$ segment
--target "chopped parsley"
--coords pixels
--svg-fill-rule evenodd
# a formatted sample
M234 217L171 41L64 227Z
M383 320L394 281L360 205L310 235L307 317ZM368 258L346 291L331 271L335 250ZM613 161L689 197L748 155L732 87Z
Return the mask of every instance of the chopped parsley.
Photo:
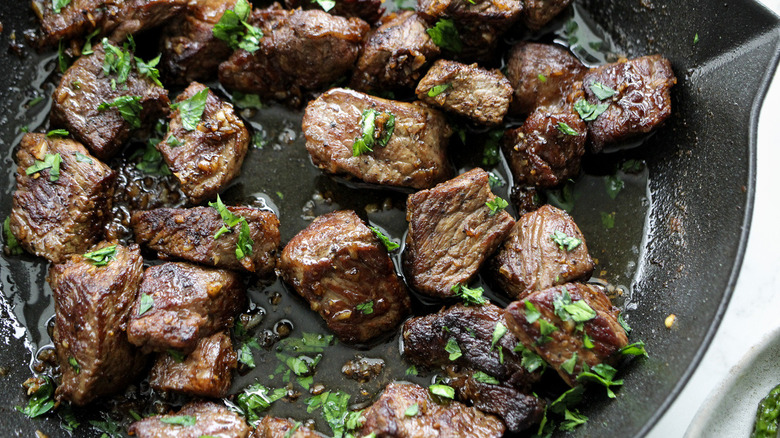
M487 139L484 144L482 162L482 166L494 166L500 162L499 143L504 134L504 130L492 130L487 135ZM465 145L465 140L462 141Z
M547 197L550 204L568 212L571 212L573 208L577 197L574 192L574 184L570 181L565 184L562 188L558 189L545 191Z
M525 303L525 309L526 307L525 316L526 320L529 324L533 324L535 322L541 317L541 313L537 309L534 304L530 301L526 300Z
M152 296L145 293L140 294L140 302L138 315L141 316L151 309L152 309L154 305L154 301Z
M627 335L628 334L632 331L632 329L627 323L624 318L622 311L618 316L618 322L621 326Z
M616 91L600 82L595 82L590 85L590 89L599 100L604 100L614 96L616 93Z
M557 129L561 132L566 135L575 136L579 135L579 133L568 125L566 122L558 122L557 127Z
M695 33L694 37L693 42L694 45L698 43L699 41L699 37L698 33Z
M69 131L68 131L64 129L56 129L50 131L46 133L46 137L66 137L70 135Z
M503 199L499 197L495 197L495 198L486 202L485 204L489 209L489 215L494 216L498 211L502 210L508 206L508 202Z
M449 361L453 361L457 359L462 356L462 352L455 338L451 336L445 346L445 350L449 355Z
M108 38L103 38L102 43L105 52L103 64L103 74L107 77L114 73L117 75L112 81L112 88L116 90L116 84L121 84L126 82L132 69L133 56L131 53L134 49L134 41L131 39L120 48L109 42Z
M178 139L174 134L170 134L167 139L165 143L170 147L172 148L180 146L184 143Z
M218 231L214 236L214 240L218 238L223 234L231 232L236 225L240 224L240 229L235 251L236 257L239 260L252 255L254 242L251 238L251 232L247 220L243 217L235 215L228 210L218 195L216 202L210 202L209 206L215 208L219 213L225 224Z
M571 431L580 425L584 424L588 421L588 417L579 413L578 411L570 411L569 409L565 409L564 414L564 421L560 423L560 429L564 431Z
M251 256L253 252L253 245L254 243L251 237L251 232L248 223L245 218L242 217L240 221L241 228L239 234L235 252L238 260Z
M507 327L499 321L495 327L492 337L491 346L491 350L495 348L496 345L500 340L507 332Z
M577 359L577 355L576 351L575 351L570 358L565 361L561 364L561 369L562 369L571 375L574 374L574 369L576 365Z
M445 91L450 88L452 88L452 84L451 83L447 83L445 84L441 84L433 86L426 94L430 97L435 97L439 95Z
M67 431L72 432L76 430L80 425L80 424L76 417L70 404L62 403L58 409L58 413L61 419L61 427Z
M371 300L357 305L355 309L366 315L372 314L374 312L373 305L374 307L374 302L375 301Z
M594 121L603 113L609 108L609 103L603 102L605 103L591 104L586 99L581 99L574 103L574 108L577 112L583 121Z
M10 217L6 217L3 223L3 229L5 241L6 246L9 254L15 256L20 255L24 252L16 237L12 232L10 228Z
M628 345L620 349L620 353L624 355L641 356L649 357L648 353L646 352L645 345L643 341L639 341Z
M538 74L537 78L540 82L545 83L547 82L547 78L546 76L542 74Z
M113 419L106 413L101 414L103 421L89 420L90 425L96 428L103 433L100 438L122 438L125 436L123 432L122 427L118 422Z
M92 39L100 33L102 29L98 28L94 30L94 31L87 35L86 40L82 48L81 53L82 56L90 55L94 53Z
M541 318L539 321L539 329L541 334L546 337L552 333L558 330L557 326L556 326L545 319ZM550 341L547 338L546 341Z
M262 109L262 104L261 100L259 96L255 94L246 94L239 91L235 91L232 95L232 102L238 107L243 109L244 108Z
M605 178L605 186L607 193L611 199L615 200L620 191L624 188L625 184L623 180L617 175L610 175Z
M304 332L301 338L286 338L277 343L279 350L297 353L322 353L325 349L327 347L331 345L334 339L334 335L325 335L317 333Z
M360 417L358 413L350 413L348 408L350 395L341 391L327 391L306 400L307 408L307 412L311 413L320 408L323 417L331 428L334 438L340 438L344 436L349 426L358 426Z
M181 415L179 416L163 417L159 419L162 423L180 426L187 427L193 426L197 423L196 417L187 415Z
M286 389L282 388L271 390L259 383L257 383L246 388L237 398L237 403L243 414L250 423L260 420L259 412L266 410L273 403L286 395Z
M40 96L38 96L32 99L27 103L27 107L30 108L40 103L44 100L44 97Z
M499 382L496 378L485 373L481 371L477 371L471 376L473 377L475 381L488 384L497 385L499 384Z
M175 349L168 349L167 352L170 357L176 362L181 363L186 359L187 355L180 351Z
M75 358L76 357L69 357L68 362L76 374L80 374L80 366L78 362Z
M120 96L109 102L103 102L98 107L99 112L112 108L117 108L122 118L130 124L132 129L137 129L141 127L141 123L140 114L143 108L140 102L141 96Z
M484 289L482 287L470 288L466 285L458 283L451 287L451 291L462 300L464 305L482 305L487 303L487 299L483 296Z
M363 111L359 124L361 129L361 135L354 140L352 148L354 157L373 151L373 147L385 147L388 143L395 129L395 116L389 112L380 112L373 109L368 109Z
M150 139L143 150L140 149L136 150L130 158L132 160L141 157L141 160L134 166L139 170L147 174L154 175L165 176L171 174L170 170L165 162L161 153L156 148L157 139Z
M58 68L60 73L64 73L69 67L71 65L72 59L66 52L63 44L63 40L60 39L58 47Z
M115 244L94 251L83 254L83 257L95 266L106 266L110 261L114 260L116 255L117 245Z
M578 247L582 243L581 239L571 236L570 236L563 232L557 230L549 236L559 247L560 250L572 251Z
M492 172L488 172L489 180L489 184L491 188L496 186L501 187L505 185L505 182L498 176Z
M324 11L328 12L335 7L337 1L333 0L311 0L314 2L318 4Z
M615 375L617 374L617 370L609 365L601 363L591 369L585 368L583 372L578 375L577 381L590 381L599 383L606 388L608 398L614 398L616 397L611 388L613 386L619 386L623 385L623 379L614 380Z
M607 213L605 212L600 212L602 224L606 229L610 229L614 228L615 224L615 220L616 212Z
M427 32L434 44L446 50L456 53L460 53L463 49L463 45L457 29L453 21L449 19L439 19L433 28L426 29Z
M59 14L61 13L61 9L67 7L71 2L71 0L52 0L52 9L55 14Z
M60 166L62 162L61 154L57 153L55 154L46 154L43 161L35 160L34 164L25 170L26 175L32 175L47 169L49 169L49 181L54 182L58 181L60 174Z
M593 349L595 346L592 339L586 332L584 335L583 333L583 346L587 349Z
M416 403L407 408L403 414L407 417L413 417L419 414L419 405Z
M201 121L203 113L205 109L209 88L206 87L188 98L178 102L172 105L171 108L179 110L180 118L181 116L182 126L188 131L195 130L198 125Z
M515 352L520 352L522 356L521 364L530 374L540 368L543 370L546 368L546 363L537 353L521 344L518 344L514 349Z
M23 408L18 406L15 408L19 411L31 418L35 418L48 412L53 408L55 403L53 398L54 388L52 381L48 376L43 376L44 383L38 386L38 387L32 395L27 406Z
M411 365L405 372L405 375L409 375L416 376L418 375L418 371L415 365Z
M429 391L433 394L441 397L450 399L454 399L455 395L455 390L451 387L446 385L440 384L434 384L429 386Z
M258 28L250 24L246 21L249 17L251 12L251 4L246 0L238 0L233 9L226 10L217 24L213 28L212 32L215 37L228 43L232 50L242 49L252 53L259 49L260 40L263 36L263 32Z
M147 77L158 86L162 87L162 84L159 79L160 74L156 67L161 59L161 54L155 58L148 62L143 61L140 57L135 57L136 65L139 75Z
M381 232L378 228L371 226L369 227L383 244L388 251L393 251L399 248L401 245L393 241L387 236Z

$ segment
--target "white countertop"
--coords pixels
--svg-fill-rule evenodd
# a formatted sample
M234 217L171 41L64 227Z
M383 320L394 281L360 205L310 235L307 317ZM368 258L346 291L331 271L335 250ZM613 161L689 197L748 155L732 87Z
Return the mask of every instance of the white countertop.
M705 402L712 391L717 388L741 358L767 334L780 326L780 257L778 251L780 240L776 227L780 224L780 183L776 177L780 166L780 145L777 125L780 121L780 75L776 73L760 114L757 143L757 173L755 202L750 233L744 260L734 293L729 304L722 322L707 352L694 374L674 403L649 434L647 438L669 438L682 436L701 405ZM780 0L758 0L776 13L780 16Z

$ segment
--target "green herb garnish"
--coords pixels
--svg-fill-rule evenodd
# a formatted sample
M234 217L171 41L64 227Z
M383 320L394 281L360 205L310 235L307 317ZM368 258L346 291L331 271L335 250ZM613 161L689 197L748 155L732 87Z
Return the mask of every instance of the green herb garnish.
M187 355L180 351L175 349L168 349L167 352L170 357L176 362L181 363L186 359Z
M110 261L114 260L116 255L117 245L115 244L94 251L83 254L83 257L95 266L106 266Z
M140 302L138 315L141 316L151 309L152 309L154 305L154 301L152 296L145 293L140 294Z
M532 350L526 347L519 343L514 349L515 352L520 352L522 355L521 364L530 374L540 368L544 369L547 365L545 361L536 353Z
M351 413L348 408L350 395L341 391L327 391L306 400L307 408L307 412L311 413L318 409L321 409L323 417L329 425L333 433L334 438L340 438L344 436L349 424L356 427L359 423L359 413Z
M324 11L328 12L335 7L337 1L333 0L311 0L314 2L318 4Z
M623 180L617 175L610 175L605 178L605 185L607 193L611 199L615 199L620 191L624 188L625 184Z
M594 121L603 113L609 108L609 103L605 103L591 104L585 99L581 99L574 103L574 108L577 112L583 121Z
M141 157L141 160L134 166L139 170L147 174L153 175L164 176L171 174L170 170L165 162L161 153L155 147L159 140L155 139L150 139L143 150L140 149L136 150L130 158L132 160Z
M436 45L444 49L455 53L459 53L462 51L463 45L457 29L453 21L449 19L439 19L434 27L426 30L426 31Z
M429 391L433 394L441 397L450 399L454 399L455 394L455 390L451 387L446 385L440 384L429 385Z
M452 84L448 83L444 84L441 84L433 86L426 94L430 97L435 97L447 90L447 89L452 88Z
M180 146L184 143L178 139L175 135L171 134L172 135L169 135L166 141L166 145L167 145L172 148Z
M212 32L215 37L228 43L232 50L242 49L252 53L259 49L260 40L263 36L263 32L258 28L250 24L246 21L251 13L251 5L245 0L238 0L232 10L226 10L217 24L213 28Z
M473 304L474 305L482 305L487 303L487 299L483 296L484 289L482 287L470 288L466 285L458 283L451 287L451 291L453 291L457 297L461 299L466 306Z
M545 83L547 82L547 78L546 76L542 74L538 74L537 78L540 82Z
M31 418L35 418L48 412L53 408L55 403L53 397L54 391L54 387L51 380L47 375L42 378L46 381L38 387L29 400L28 405L24 408L17 406L16 409Z
M58 68L60 73L64 73L69 67L71 65L72 59L66 52L63 44L63 40L60 40L58 47Z
M369 227L383 244L388 251L393 251L399 248L401 245L393 241L387 236L381 232L378 228L371 226Z
M53 11L56 15L61 13L61 9L67 7L71 2L71 0L52 0L52 7Z
M559 247L562 250L571 251L577 248L582 242L582 240L578 238L570 236L563 232L557 230L549 236Z
M599 82L595 82L590 85L590 89L598 99L602 101L611 97L617 94L615 90Z
M86 40L82 48L81 53L82 56L90 55L94 53L92 39L100 33L102 29L98 28L94 30L94 31L87 35Z
M69 357L68 362L70 366L71 366L75 373L75 374L79 374L80 372L80 366L78 362L75 358L76 357Z
M209 91L209 88L205 88L186 99L171 105L171 108L179 110L180 118L181 116L182 126L188 131L195 130L201 121L206 104Z
M374 307L374 302L375 301L371 300L357 305L355 309L366 315L372 314L374 312L373 305Z
M588 370L587 368L577 376L577 381L591 381L599 383L606 388L608 398L615 398L615 394L611 389L612 386L619 386L623 385L623 379L613 380L618 370L606 364L601 363Z
M187 415L182 416L160 417L160 422L167 424L176 425L186 427L194 426L197 422L196 417Z
M254 242L251 238L251 232L248 223L244 217L237 216L228 210L218 195L216 202L210 202L209 206L215 208L219 213L225 224L218 231L214 236L214 240L218 238L223 234L231 232L236 225L240 224L240 229L235 252L238 260L252 255Z
M272 403L284 397L287 392L284 388L279 388L274 390L270 390L261 384L257 383L246 388L237 398L237 404L249 422L257 422L260 418L259 413L269 408Z
M143 61L140 57L135 57L136 67L140 75L148 77L152 82L161 87L163 86L159 79L160 74L156 67L161 59L161 54L155 58L148 62Z
M600 212L602 224L606 229L610 229L614 228L615 224L615 220L616 212L607 213L605 212Z
M492 337L491 346L491 351L500 340L507 332L507 327L499 321L495 327Z
M116 75L112 82L112 88L115 89L117 83L121 84L127 81L132 67L133 56L131 53L134 48L134 42L131 40L124 44L122 49L109 42L108 38L103 38L102 43L105 52L103 64L103 70L104 76L108 77L114 72Z
M570 375L574 373L574 369L576 365L577 358L577 354L575 351L570 358L565 361L561 364L561 369L565 370Z
M245 108L262 109L262 102L259 96L255 94L246 94L239 91L235 91L232 95L232 101L237 107L241 108Z
M646 352L645 345L644 341L637 341L637 342L627 345L619 350L621 354L626 355L638 356L642 356L649 357L648 353Z
M416 376L418 375L418 371L415 365L411 365L405 372L405 375L409 375Z
M489 215L494 216L498 211L502 210L508 206L508 202L503 199L499 197L495 197L495 198L486 202L485 204L489 209Z
M579 135L579 133L568 125L567 123L563 122L558 122L557 127L557 129L561 132L566 135L575 136Z
M632 328L628 325L623 316L623 315L622 311L618 316L618 322L624 330L626 334L629 334L632 330Z
M694 45L698 43L699 41L699 37L698 33L695 33L694 37L693 42Z
M588 417L579 413L578 411L571 411L565 408L564 415L564 421L560 423L560 429L564 431L571 431L580 425L584 424L588 421Z
M445 350L449 355L449 361L453 361L457 359L462 356L462 352L455 338L451 337L445 346Z
M130 124L132 129L137 129L141 127L140 113L144 109L140 102L141 96L120 96L109 102L101 103L98 107L99 112L112 108L117 108L122 118Z
M10 226L10 217L6 217L3 223L3 228L6 247L8 248L8 252L13 256L20 255L24 252L19 242L15 236L12 232Z
M488 133L488 137L484 144L482 160L482 166L494 166L500 162L499 143L504 134L504 130L493 130ZM465 140L463 142L465 145Z
M541 317L541 313L537 310L534 304L530 301L526 300L525 303L525 309L526 307L525 316L526 320L529 324L533 324L535 322Z
M49 169L49 181L54 182L58 181L60 174L60 166L62 162L61 154L57 153L55 154L46 154L43 161L35 160L34 164L25 170L26 175L32 175L47 169Z
M373 109L368 109L363 111L360 122L361 131L361 135L354 140L352 148L354 157L373 151L373 147L385 147L388 143L395 129L395 116L389 112L380 112Z
M50 131L46 133L46 137L66 137L70 135L69 131L68 131L64 129L56 129Z
M481 371L477 371L471 376L473 377L475 381L488 384L497 385L499 384L499 382L496 378L485 373Z
M407 408L403 414L407 417L413 417L419 414L419 405L416 403Z

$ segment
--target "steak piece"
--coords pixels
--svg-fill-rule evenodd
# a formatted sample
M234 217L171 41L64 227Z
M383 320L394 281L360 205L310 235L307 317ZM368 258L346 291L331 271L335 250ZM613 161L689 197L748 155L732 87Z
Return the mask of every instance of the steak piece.
M230 271L204 268L180 262L176 263L171 262L149 267L144 274L139 293L130 316L127 331L130 342L148 351L164 352L170 349L179 350L188 353L195 349L200 339L232 326L233 317L245 309L247 302L245 287L239 275ZM209 351L203 351L204 357Z
M567 107L581 96L580 83L587 69L582 63L563 47L551 44L544 44L528 42L519 42L510 49L507 64L507 76L514 90L514 98L511 109L515 113L522 115L530 114L540 107Z
M595 83L614 89L615 94L603 101L609 103L609 107L597 118L589 124L591 146L594 152L600 151L605 144L621 142L641 134L647 133L657 127L672 114L670 91L677 81L669 61L659 55L652 55L593 68L583 77L583 84L588 102L592 104L602 103L593 90Z
M308 227L292 238L282 252L280 259L281 277L309 302L311 309L319 313L333 332L343 341L361 343L393 330L410 311L410 299L406 287L396 273L394 266L383 244L353 211L337 211L316 218Z
M147 76L139 74L131 53L127 49L121 50L129 57L130 71L123 83L115 70L108 75L104 74L104 63L106 55L103 45L111 45L106 40L103 44L95 43L93 54L81 57L66 71L53 95L51 114L52 123L56 126L63 126L82 142L100 159L105 160L113 156L136 129L141 128L149 121L156 120L167 113L169 101L167 91ZM100 105L114 102L118 99L133 99L138 98L136 105L140 105L140 112L133 118L134 124L125 119L117 106L101 110Z
M128 342L125 328L142 276L143 262L138 245L129 247L103 242L91 249L110 252L110 247L116 247L113 256L107 256L107 264L100 266L81 255L72 255L66 262L51 265L47 278L53 293L55 308L55 326L52 338L55 346L63 382L56 388L55 396L57 400L67 400L77 405L84 405L99 397L122 391L143 369L146 360L135 347Z
M117 16L112 16L104 26L104 32L108 33L108 29L111 29L111 40L117 42L123 41L130 35L162 25L181 13L187 6L189 0L125 0L121 12Z
M287 438L324 438L325 436L304 426L300 422L290 419L265 416L252 432L252 438L278 438L282 437Z
M448 140L452 133L442 113L423 105L387 100L347 89L337 88L327 92L308 104L303 119L303 132L306 138L306 146L314 164L327 173L354 177L368 183L419 189L432 187L450 177L452 169L445 156ZM372 109L376 114L389 113L394 116L394 128L386 146L374 146L373 150L357 156L353 153L355 141L363 137L362 121ZM388 125L380 127L375 124L372 128L377 132L384 132Z
M466 65L447 60L437 60L416 87L417 98L432 105L441 107L445 110L468 118L480 123L490 125L497 125L501 123L508 110L512 97L513 90L509 82L500 71L479 68L476 64Z
M484 376L475 377L475 372L468 370L453 371L453 367L448 367L448 384L456 389L458 399L478 409L483 412L495 415L502 420L508 431L517 433L527 429L541 421L545 412L545 401L534 396L526 394L514 387L504 383L492 383L486 382Z
M102 238L104 226L110 219L112 201L117 174L107 166L90 155L82 145L73 140L58 138L48 138L43 134L24 134L17 152L17 187L13 195L13 206L10 217L10 230L27 251L56 263L64 262L68 254L84 252ZM26 171L38 161L44 161L47 155L60 157L59 178L53 177L51 168L27 175Z
M505 429L501 421L490 415L484 414L475 408L466 406L455 401L438 403L431 398L427 389L415 384L389 383L377 401L363 412L364 422L360 430L360 437L374 432L378 438L428 438L445 437L454 438L465 437L474 438L501 437ZM413 416L406 415L406 410L416 404L418 408L418 414Z
M619 309L613 306L608 297L596 286L578 283L570 283L533 292L523 299L510 304L505 311L505 318L509 328L527 348L532 349L554 368L565 382L572 386L576 383L577 376L582 372L585 364L591 369L602 362L612 365L618 358L620 349L627 345L626 333L618 321ZM548 330L553 326L554 330L546 335L542 335L541 320L545 321ZM588 349L585 345L585 335L594 346ZM537 310L541 317L529 313L529 308ZM571 367L569 372L565 369L564 363ZM584 300L585 305L574 304ZM572 312L566 309L573 305Z
M276 253L280 244L279 221L274 213L249 207L227 207L228 211L237 216L245 218L249 227L249 236L252 242L252 252L239 260L236 254L236 249L240 236L240 223L233 232L214 237L225 224L216 208L208 207L185 208L164 208L133 212L131 222L137 241L161 253L198 263L223 268L237 270L246 270L262 276L273 272L276 264Z
M492 339L500 323L505 329L503 310L490 303L479 306L466 306L458 304L429 315L411 318L404 323L402 331L402 352L405 358L414 364L430 368L453 364L466 369L482 372L497 379L501 382L523 389L528 389L541 375L536 372L530 373L521 365L522 355L514 350L519 343L517 337L507 332L492 346ZM450 352L445 348L453 338L462 354L454 360L450 360Z
M249 144L249 134L241 119L234 112L233 105L224 101L202 84L194 82L175 99L178 104L207 89L205 107L200 120L195 129L188 130L182 119L182 110L178 106L173 112L165 138L157 146L173 174L179 180L182 190L194 205L212 197L224 189L229 182L239 175Z
M403 266L411 286L417 291L431 296L446 297L455 295L451 288L457 284L466 284L475 276L483 263L499 246L510 231L515 222L510 214L500 209L491 210L487 203L495 203L497 198L491 192L488 173L480 168L475 168L453 179L428 190L424 190L411 195L407 199L407 219L409 226L403 258Z
M128 429L128 433L139 438L200 438L206 436L215 436L237 438L247 438L250 433L250 428L241 417L222 405L210 402L190 402L175 414L161 415L146 418L132 423ZM196 422L192 426L176 424L181 422L174 419L188 419L191 417ZM165 422L166 418L170 422Z
M554 187L579 175L582 156L584 155L587 135L587 126L577 114L568 110L550 111L542 106L527 118L522 126L506 132L502 140L503 150L516 184L536 187L541 189Z
M531 292L570 282L590 279L594 265L587 248L584 237L578 227L566 212L549 205L545 205L537 210L522 216L517 222L496 256L491 263L491 268L502 288L507 294L516 299L521 299ZM560 240L569 238L574 246L570 251L565 245L559 245L554 239L557 231Z
M337 0L334 7L327 12L334 15L359 18L370 24L378 23L385 11L381 0ZM285 0L285 5L290 9L300 8L307 9L315 9L322 8L319 3L313 1L303 0Z
M570 4L572 0L522 0L524 5L522 20L526 27L533 31L539 30L552 20Z
M383 24L370 35L364 44L349 87L364 91L389 90L414 87L430 62L439 56L440 49L426 32L427 24L421 17L412 11L403 11Z
M294 106L302 104L304 92L317 91L337 81L351 71L357 59L363 39L369 29L369 25L360 19L334 16L320 10L298 10L290 11L272 8L261 10L255 10L250 18L250 23L260 28L264 35L260 42L260 49L253 53L238 49L219 69L219 80L228 89L257 94L264 98L284 101Z
M188 84L193 81L208 81L217 77L219 64L229 58L232 52L227 43L215 37L212 32L214 26L220 19L226 10L234 8L237 0L191 0L182 14L163 29L161 44L162 59L160 64L166 79L166 83L182 85Z
M227 396L232 380L232 370L237 367L237 355L233 349L230 337L226 332L219 333L199 339L196 349L181 361L169 353L160 353L151 371L149 382L151 387L158 391L173 391L195 396L215 398L221 398Z

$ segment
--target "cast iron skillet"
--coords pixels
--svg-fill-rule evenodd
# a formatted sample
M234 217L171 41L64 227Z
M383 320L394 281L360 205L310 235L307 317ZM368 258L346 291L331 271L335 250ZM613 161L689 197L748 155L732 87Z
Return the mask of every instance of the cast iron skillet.
M707 1L582 0L579 4L612 36L616 45L632 56L659 52L671 60L679 81L673 92L674 114L666 126L637 149L622 153L624 157L645 160L649 173L646 225L633 278L627 315L634 332L631 338L645 340L651 357L632 363L624 373L625 384L614 402L597 395L587 398L584 412L592 419L575 433L579 436L644 436L675 398L702 357L724 313L738 275L750 223L754 189L756 123L761 102L777 62L780 25L777 18L750 0ZM0 308L0 436L32 436L37 429L51 436L66 436L56 416L31 421L13 408L27 402L20 383L30 376L30 342L46 339L36 315L53 313L45 280L47 264L28 256L12 258L0 257L2 297ZM13 152L21 125L40 126L47 111L19 111L46 79L40 68L43 62L28 49L21 58L4 52L0 57L0 94L5 99L0 107L0 140L2 151L0 211L4 217L10 211L11 195L15 186ZM0 47L9 47L13 30L17 40L23 40L22 31L38 26L26 1L0 7L0 20L5 28L0 36ZM274 193L276 177L284 179L272 163L254 174L267 193ZM334 187L298 154L294 165L325 189ZM298 216L282 214L284 241L307 223ZM225 195L234 201L251 197L253 188L241 180ZM672 312L677 316L677 328L667 331L662 322ZM290 189L285 200L301 203L307 196ZM20 320L32 321L27 334ZM320 324L313 317L303 327ZM77 435L89 437L86 426ZM47 85L42 94L51 95L51 87ZM642 215L645 209L627 212ZM303 307L293 299L292 306Z

